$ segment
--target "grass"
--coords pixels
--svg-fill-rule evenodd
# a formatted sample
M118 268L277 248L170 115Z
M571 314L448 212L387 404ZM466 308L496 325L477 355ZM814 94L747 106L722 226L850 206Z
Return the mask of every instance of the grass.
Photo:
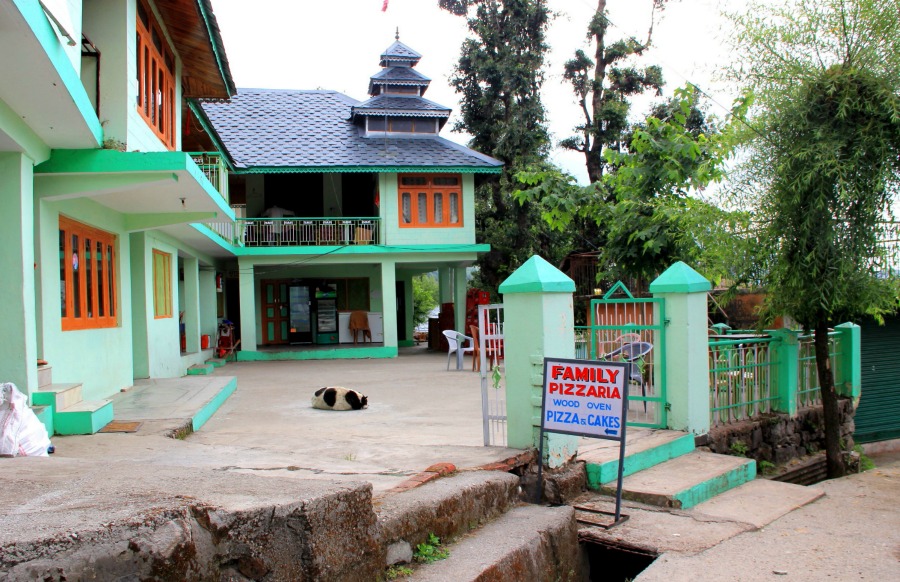
M395 580L402 577L407 577L413 574L413 570L407 566L399 565L391 565L387 570L385 574L386 580Z
M863 472L869 470L874 469L876 466L873 460L865 454L862 446L858 444L854 446L854 451L859 454L859 472Z
M417 545L413 556L415 561L421 563L431 563L449 557L450 552L445 548L441 547L441 539L433 533L429 533L428 541Z

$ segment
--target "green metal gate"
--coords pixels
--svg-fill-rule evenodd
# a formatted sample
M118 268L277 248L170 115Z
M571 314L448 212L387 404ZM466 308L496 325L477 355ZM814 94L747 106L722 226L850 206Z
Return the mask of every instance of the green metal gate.
M585 331L588 335L582 338L583 356L590 359L623 360L633 362L637 368L629 384L628 426L667 428L666 373L664 362L665 348L665 300L652 298L636 299L622 282L618 282L600 299L592 299L590 307L590 325ZM612 298L617 294L622 294L624 298Z
M865 322L861 324L861 396L859 405L855 415L855 430L854 439L859 442L872 442L900 438L900 360L896 357L900 349L900 316L886 317L884 325L879 325L875 322Z

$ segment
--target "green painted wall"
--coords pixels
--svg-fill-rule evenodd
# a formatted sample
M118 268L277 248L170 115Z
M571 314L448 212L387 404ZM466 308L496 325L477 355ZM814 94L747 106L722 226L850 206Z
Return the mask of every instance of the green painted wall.
M51 153L50 149L12 108L7 105L4 101L0 100L0 132L7 135L18 144L27 157L38 163L48 160Z
M32 161L20 153L0 153L0 247L3 251L0 255L0 297L4 298L0 306L0 319L3 323L3 332L0 337L0 382L14 382L19 389L27 394L37 388L37 375L36 360L38 356L36 325L33 214Z
M53 380L57 383L83 383L83 396L86 401L104 398L133 383L131 280L129 276L131 265L130 239L124 228L123 216L86 198L54 202L37 200L39 238L38 247L38 275L41 289L40 298L41 356L53 365ZM119 325L114 328L62 331L61 325L59 267L59 214L111 233L117 236L117 278L116 301Z
M381 244L394 245L450 244L475 244L474 176L470 174L462 174L463 228L399 228L399 200L397 174L379 174L379 188L381 204L379 208L382 221L384 239Z

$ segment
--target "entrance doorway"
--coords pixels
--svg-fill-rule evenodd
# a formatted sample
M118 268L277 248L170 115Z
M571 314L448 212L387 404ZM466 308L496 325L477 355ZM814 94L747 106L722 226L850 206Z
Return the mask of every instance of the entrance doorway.
M281 345L289 343L289 325L290 321L289 300L289 282L285 280L261 280L262 316L261 345Z

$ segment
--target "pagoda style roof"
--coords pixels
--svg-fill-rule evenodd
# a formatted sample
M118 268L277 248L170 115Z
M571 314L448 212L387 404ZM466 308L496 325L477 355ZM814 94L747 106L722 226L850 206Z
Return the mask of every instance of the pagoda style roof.
M391 117L398 116L439 117L448 118L451 112L449 108L418 96L380 95L352 107L352 115L386 115Z
M405 63L412 67L419 63L422 55L398 40L397 40L381 54L380 66L385 67L391 66L398 63Z
M238 173L307 172L347 172L450 171L464 173L494 173L500 171L502 162L434 134L368 137L351 119L351 110L364 104L339 92L319 90L311 91L252 89L241 89L230 101L199 100L191 103L192 109L210 130L216 143ZM393 110L395 115L436 116L437 110L445 117L450 111L419 97L391 97L383 99L400 100L402 107ZM423 104L430 104L424 109L416 110ZM376 111L367 109L366 116Z

